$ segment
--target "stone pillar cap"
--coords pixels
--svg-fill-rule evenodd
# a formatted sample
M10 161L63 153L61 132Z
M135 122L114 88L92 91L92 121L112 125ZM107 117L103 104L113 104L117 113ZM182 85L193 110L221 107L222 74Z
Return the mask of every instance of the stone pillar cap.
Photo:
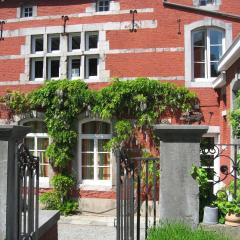
M176 125L162 124L158 124L153 126L154 132L160 139L160 140L169 139L176 139L180 138L182 139L191 138L195 138L197 139L207 132L209 127L206 125Z

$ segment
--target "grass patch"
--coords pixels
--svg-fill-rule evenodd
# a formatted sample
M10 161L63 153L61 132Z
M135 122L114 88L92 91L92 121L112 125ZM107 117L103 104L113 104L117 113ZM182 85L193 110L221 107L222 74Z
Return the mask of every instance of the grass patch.
M210 231L203 230L202 228L194 229L182 223L162 223L161 225L155 228L150 228L147 240L229 240L231 239L227 237L222 235L220 235L214 232Z

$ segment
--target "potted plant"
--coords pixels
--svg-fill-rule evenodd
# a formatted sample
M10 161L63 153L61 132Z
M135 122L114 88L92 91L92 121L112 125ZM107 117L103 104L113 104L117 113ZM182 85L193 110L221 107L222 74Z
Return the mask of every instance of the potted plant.
M228 191L229 187L218 191L217 195L217 199L214 203L218 206L220 214L220 222L223 223L225 222L226 225L235 226L240 226L240 203L238 197L235 199L231 200L231 192Z

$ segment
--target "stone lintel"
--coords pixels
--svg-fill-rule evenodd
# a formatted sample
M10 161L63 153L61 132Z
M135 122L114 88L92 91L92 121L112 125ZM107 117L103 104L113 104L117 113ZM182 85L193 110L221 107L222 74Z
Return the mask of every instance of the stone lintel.
M25 135L31 131L31 128L29 127L18 126L10 125L0 125L0 141L21 140L20 139L25 137Z

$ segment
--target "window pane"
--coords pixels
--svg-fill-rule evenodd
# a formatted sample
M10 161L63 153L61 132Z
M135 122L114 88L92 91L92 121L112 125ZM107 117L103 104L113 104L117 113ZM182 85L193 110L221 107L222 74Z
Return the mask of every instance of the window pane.
M203 47L194 47L194 61L197 62L204 62L205 60L205 48Z
M59 77L59 60L51 60L51 77L50 75L51 79L53 77Z
M35 43L35 47L34 51L37 52L43 51L43 38L41 37L37 37L35 38L34 39Z
M37 149L40 150L46 150L49 144L49 139L47 138L38 138L37 141Z
M82 139L82 152L93 152L94 150L94 140L92 139Z
M99 48L98 47L98 34L97 33L94 35L90 35L88 36L89 42L89 47L88 45L89 49Z
M81 63L80 59L72 59L72 63L71 70L72 70L71 75L73 77L79 77L80 75L80 63L81 65L80 61Z
M80 36L72 36L72 50L76 49L80 49L80 46L81 40Z
M206 45L206 41L205 36L206 36L205 31L197 31L199 32L194 32L193 38L193 42L194 46L204 46Z
M205 78L205 63L194 63L194 77L197 78Z
M96 121L93 121L89 122L82 124L82 133L85 134L109 134L111 133L110 124L104 122Z
M60 38L58 37L51 37L51 51L56 51L60 49L59 47L60 45Z
M82 153L82 165L85 166L93 166L94 164L94 154L92 153Z
M92 58L88 60L88 64L89 74L87 75L92 76L97 76L97 69L98 59L96 58Z
M222 46L211 46L211 57L210 55L211 61L219 61L220 57L221 59L222 53Z
M40 164L40 177L48 177L49 175L49 162L45 151L38 151L37 154L39 158Z
M106 151L105 147L106 145L109 141L109 139L102 139L98 140L98 152L109 152L107 151Z
M223 37L223 32L214 30L210 30L210 42L211 46L213 44L220 44L221 46Z
M33 62L35 63L35 75L34 73L35 77L36 78L43 78L43 61L37 61Z
M84 180L88 179L89 180L93 180L94 178L94 168L92 167L82 167L82 179Z
M98 156L98 165L101 166L109 166L110 164L110 153L99 153Z
M34 138L27 137L27 139L26 137L24 141L26 145L29 150L34 150Z
M101 167L103 168L98 168L98 179L101 180L110 180L110 168L108 167Z
M211 77L217 77L218 75L218 62L212 62L211 65Z

